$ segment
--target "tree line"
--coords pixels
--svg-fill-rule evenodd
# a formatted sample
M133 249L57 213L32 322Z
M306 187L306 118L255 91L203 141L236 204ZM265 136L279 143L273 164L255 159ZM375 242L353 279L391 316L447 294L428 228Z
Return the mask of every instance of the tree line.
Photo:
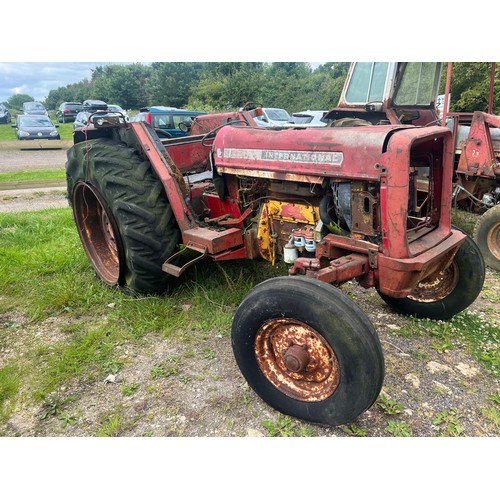
M138 63L97 66L92 72L91 78L51 90L43 103L48 109L55 109L64 101L81 102L86 99L99 99L109 103L118 104L126 109L137 109L148 106L161 105L212 112L227 111L237 109L247 102L254 102L269 107L285 108L291 113L307 109L332 109L337 105L350 64L346 62L327 62L313 69L308 62L156 62L151 64ZM486 110L489 86L490 63L473 63L455 63L453 67L452 90L452 111L471 112L477 110ZM34 99L26 94L12 96L5 104L13 109L18 109L23 102ZM500 69L497 69L495 85L495 100L493 112L498 114L500 110ZM444 69L439 92L444 93L446 71Z

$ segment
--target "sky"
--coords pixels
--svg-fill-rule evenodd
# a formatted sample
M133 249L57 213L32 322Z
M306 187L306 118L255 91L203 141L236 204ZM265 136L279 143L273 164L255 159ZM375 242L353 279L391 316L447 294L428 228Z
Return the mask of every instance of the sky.
M92 71L97 66L108 63L90 62L0 62L0 102L6 101L10 97L15 94L25 94L29 95L38 101L43 101L48 95L50 91L59 87L78 82L86 78L91 79Z

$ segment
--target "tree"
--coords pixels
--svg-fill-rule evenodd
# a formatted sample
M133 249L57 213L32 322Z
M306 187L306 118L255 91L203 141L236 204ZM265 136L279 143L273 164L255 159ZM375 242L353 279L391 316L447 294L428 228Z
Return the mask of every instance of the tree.
M207 63L208 67L203 70L201 79L192 92L189 103L190 108L195 104L209 110L225 111L235 110L247 102L262 102L262 90L264 83L263 65L259 63Z
M487 107L489 94L489 86L491 70L491 63L485 62L476 62L474 63L453 63L451 82L451 92L450 111L462 112L487 111ZM493 112L500 112L500 95L496 92ZM440 92L444 94L446 77L446 71L443 71L442 79L440 85ZM448 67L445 62L444 67Z
M150 78L146 82L146 88L148 96L148 104L152 105L157 104L181 108L187 105L190 96L193 90L199 82L202 64L200 63L168 62L152 63Z
M102 100L108 103L118 104L127 109L136 109L144 105L148 100L146 88L146 83L151 73L151 68L140 63L123 65L109 65L102 67L98 67L93 71L90 90L91 98Z

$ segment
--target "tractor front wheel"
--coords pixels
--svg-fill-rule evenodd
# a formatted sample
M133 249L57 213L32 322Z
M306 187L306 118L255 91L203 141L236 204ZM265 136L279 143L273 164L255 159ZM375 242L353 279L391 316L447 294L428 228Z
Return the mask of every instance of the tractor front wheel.
M458 250L450 266L445 269L437 271L420 282L406 298L394 298L379 292L380 296L387 304L400 313L428 319L443 320L448 319L462 311L475 301L482 289L485 277L485 271L484 262L480 250L473 240L468 236Z
M477 222L474 229L474 239L481 251L486 265L492 269L500 272L500 205L495 205L484 213Z
M137 293L161 293L166 289L170 276L162 271L162 265L178 246L180 235L172 210L162 184L154 173L149 161L140 158L135 151L124 144L107 139L96 139L74 145L68 152L68 160L66 167L68 195L74 218L83 247L98 277L110 286L117 285Z
M306 421L335 426L351 422L371 406L379 395L384 377L384 358L378 337L368 317L348 298L337 289L322 282L303 277L278 277L266 281L256 286L244 299L236 311L232 326L232 344L236 362L249 385L265 402L280 412Z

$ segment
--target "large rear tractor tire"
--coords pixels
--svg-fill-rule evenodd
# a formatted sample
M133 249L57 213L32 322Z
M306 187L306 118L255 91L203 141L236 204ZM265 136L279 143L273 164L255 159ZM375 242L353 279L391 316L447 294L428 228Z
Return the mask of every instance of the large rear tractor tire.
M495 205L484 213L477 222L474 229L474 239L482 254L486 265L492 269L500 272L500 205Z
M371 406L378 397L384 379L384 358L378 337L368 317L344 294L330 285L304 277L278 277L266 281L256 286L242 301L235 314L232 326L232 345L236 361L243 375L252 389L269 405L282 413L304 420L326 425L336 426L351 422Z
M162 271L162 264L178 247L180 234L163 186L153 171L149 161L141 159L134 149L108 139L96 139L74 145L68 152L66 168L68 196L83 247L98 277L111 287L117 285L138 293L157 294L166 290L170 276Z
M394 298L378 292L382 299L397 312L408 315L437 320L447 320L464 310L475 301L482 289L485 277L485 268L483 258L479 249L473 240L468 236L458 250L450 266L443 270L439 270L419 283L415 289L406 298Z

